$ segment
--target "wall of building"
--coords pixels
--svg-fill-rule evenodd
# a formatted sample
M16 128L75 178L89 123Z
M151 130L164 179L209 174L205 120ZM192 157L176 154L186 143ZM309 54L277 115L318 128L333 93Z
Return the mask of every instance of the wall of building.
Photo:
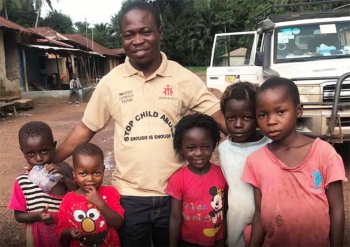
M20 80L19 70L18 65L18 58L16 38L16 33L8 31L0 30L0 98L19 96L21 95Z
M66 58L58 58L58 61L59 75L57 79L63 74L67 75L65 77L60 79L61 84L68 84L69 82L69 74L66 67ZM46 73L49 74L56 74L57 72L57 66L56 59L54 58L51 59L47 58L46 61Z

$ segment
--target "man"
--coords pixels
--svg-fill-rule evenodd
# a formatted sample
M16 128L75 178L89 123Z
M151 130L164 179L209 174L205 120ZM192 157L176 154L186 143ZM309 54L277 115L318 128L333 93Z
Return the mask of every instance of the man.
M81 90L82 86L80 82L79 77L78 79L75 73L73 73L73 78L70 82L70 91L69 104L71 104L73 95L76 95L76 103L78 106L79 102L79 90Z
M224 118L221 113L218 101L207 89L202 81L194 74L173 61L169 61L164 53L160 52L160 41L163 35L163 28L160 23L160 17L156 10L151 4L144 2L133 2L122 13L120 24L123 46L127 57L125 63L118 66L100 81L85 111L83 119L57 149L56 161L63 160L69 156L78 144L90 141L94 134L103 129L112 117L115 122L114 146L116 169L113 175L112 183L119 191L122 196L121 203L125 210L125 219L123 227L119 232L122 246L150 246L152 240L154 246L169 246L169 235L170 199L164 192L167 182L171 175L181 167L184 163L177 160L172 146L173 130L174 126L188 110L204 113L212 116L219 125L222 131L226 133Z

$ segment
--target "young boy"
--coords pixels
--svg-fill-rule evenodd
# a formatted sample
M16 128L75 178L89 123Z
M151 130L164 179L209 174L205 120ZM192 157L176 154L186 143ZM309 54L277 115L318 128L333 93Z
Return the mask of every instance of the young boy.
M57 233L62 243L66 243L70 241L70 246L120 246L120 242L117 230L123 225L124 210L120 204L120 194L113 186L102 186L104 174L104 158L102 150L97 146L91 143L85 143L76 147L73 152L73 174L79 189L66 195L61 204L58 215L59 221L57 227Z
M243 172L245 162L248 155L270 142L270 140L262 135L257 130L257 125L255 111L255 102L257 86L247 82L237 82L226 88L221 98L221 110L225 118L226 125L229 135L226 140L219 145L219 151L221 167L229 187L228 194L228 205L229 207L227 215L228 233L228 246L245 246L243 238L243 232L246 227L251 224L254 212L254 204L253 189L251 185L241 181L240 178Z
M13 190L8 208L14 211L14 216L17 222L26 224L26 238L27 246L59 246L59 242L55 230L58 219L57 215L59 207L64 195L68 192L68 188L74 191L75 187L71 180L73 178L71 169L67 163L61 163L59 168L52 164L51 165L56 145L51 129L46 123L38 121L32 121L23 125L19 131L18 135L20 148L28 165L28 169L39 168L46 169L46 173L61 173L63 176L62 180L46 191L39 187L40 184L47 184L48 178L35 181L29 176L32 174L23 174L17 177L13 186Z
M246 182L251 183L254 187L255 211L253 219L252 230L249 246L309 246L343 246L344 228L344 207L342 181L347 181L342 160L331 145L317 138L315 140L298 133L296 129L297 119L301 117L303 109L300 102L298 89L294 82L288 79L276 77L268 80L262 84L257 94L256 109L258 124L263 134L272 139L271 143L250 155L247 159L242 178Z

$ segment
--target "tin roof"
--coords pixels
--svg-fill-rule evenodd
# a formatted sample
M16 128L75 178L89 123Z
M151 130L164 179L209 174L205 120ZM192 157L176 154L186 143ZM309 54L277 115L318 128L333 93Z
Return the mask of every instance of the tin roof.
M65 37L69 40L80 45L85 47L93 51L103 55L112 56L119 56L116 52L111 49L109 49L89 39L80 34L64 34Z
M28 29L49 39L58 41L59 40L68 40L65 36L58 32L48 27L40 27L34 28L36 27L30 27L32 28L28 28Z
M125 53L124 48L116 48L114 49L110 49L118 55L125 55Z
M25 32L31 34L32 34L32 32L26 28L7 19L0 16L0 27L3 27L11 29L20 31Z

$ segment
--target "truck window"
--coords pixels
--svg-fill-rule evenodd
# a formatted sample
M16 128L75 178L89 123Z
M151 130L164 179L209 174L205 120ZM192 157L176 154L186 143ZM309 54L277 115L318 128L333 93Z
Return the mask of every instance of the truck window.
M254 63L251 58L252 49L255 37L254 33L249 34L239 35L233 35L217 36L216 42L214 48L213 67L229 67L236 66L253 65Z
M345 22L325 23L314 23L312 24L291 26L276 28L274 38L274 59L276 63L290 62L294 60L299 61L319 60L335 58L348 57L350 56L350 21L343 21Z

